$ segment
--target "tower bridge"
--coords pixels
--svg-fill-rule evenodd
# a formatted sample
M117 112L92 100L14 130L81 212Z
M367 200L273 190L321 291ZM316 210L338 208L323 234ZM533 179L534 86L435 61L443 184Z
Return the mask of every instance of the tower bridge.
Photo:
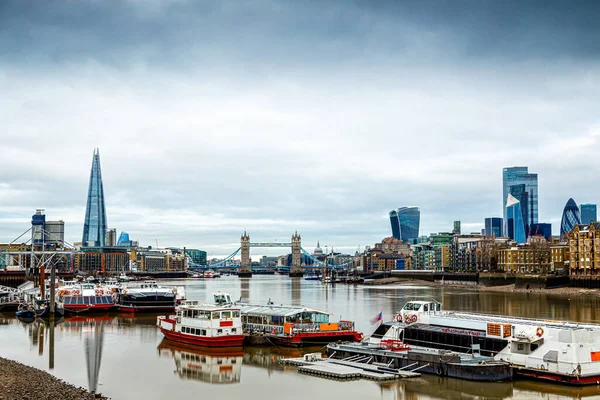
M188 266L193 270L204 268L217 269L215 268L238 269L238 276L244 277L248 277L252 276L252 268L250 256L250 248L291 248L292 258L291 266L289 268L290 276L302 276L305 269L321 269L323 268L339 270L347 269L355 265L355 261L353 258L339 264L332 263L333 260L322 261L301 246L301 236L296 232L293 234L290 242L251 242L248 233L244 232L241 236L241 244L239 248L226 257L216 262L204 266L196 265L188 255ZM313 265L302 265L303 256L311 261ZM233 265L234 259L240 253L240 260L239 265Z

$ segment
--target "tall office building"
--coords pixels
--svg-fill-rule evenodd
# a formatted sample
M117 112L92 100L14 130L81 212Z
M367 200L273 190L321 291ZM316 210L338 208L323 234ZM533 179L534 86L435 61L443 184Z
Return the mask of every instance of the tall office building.
M537 224L532 224L529 228L529 230L528 237L535 236L543 236L546 240L551 241L552 239L552 231L551 224L549 223L535 223Z
M506 224L508 237L517 242L518 243L526 243L526 237L525 224L523 217L522 205L520 201L509 192L507 199L506 206L507 223Z
M591 222L598 222L597 219L597 208L596 204L592 204L586 203L588 204L581 204L580 207L581 220L582 224L586 224L587 225Z
M522 209L527 208L527 215L524 221L525 225L528 226L538 222L538 174L528 172L528 167L508 167L503 169L503 215L504 229L506 234L508 228L507 207L507 199L510 192L510 187L516 185L525 185L525 190L527 193L527 204L521 204Z
M485 218L485 227L484 232L486 236L502 237L503 233L503 219L498 217L492 217L490 218Z
M461 221L454 221L453 225L453 229L452 233L455 234L461 234Z
M389 215L392 229L392 234L395 238L412 243L419 237L420 211L419 207L412 206L410 207L403 207L390 211Z
M573 228L576 225L582 223L581 218L580 211L575 201L571 197L566 204L564 208L561 220L561 224L560 231L561 240L564 240L568 234Z
M104 246L105 242L107 227L102 177L101 173L99 153L99 149L94 150L88 191L87 202L82 241L82 246Z

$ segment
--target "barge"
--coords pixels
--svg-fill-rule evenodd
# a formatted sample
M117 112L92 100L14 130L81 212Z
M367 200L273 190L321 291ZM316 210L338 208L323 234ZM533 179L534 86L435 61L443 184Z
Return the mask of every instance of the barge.
M330 314L317 310L300 306L275 305L271 302L264 304L236 303L241 307L242 323L247 344L269 344L294 347L299 347L322 344L338 341L345 341L356 342L362 340L362 334L356 331L352 321L342 320L335 322L330 321Z
M124 312L151 312L174 311L176 306L177 298L177 289L168 287L161 287L154 281L146 281L140 284L128 285L125 287L116 288L116 305L119 311Z
M382 324L369 339L370 344L380 344L382 340L398 340L407 345L424 347L441 350L449 350L462 353L470 353L475 345L483 355L493 357L496 361L509 363L512 367L515 377L530 378L572 385L597 384L600 380L600 325L481 314L442 310L440 303L433 301L409 301L395 317L393 322Z

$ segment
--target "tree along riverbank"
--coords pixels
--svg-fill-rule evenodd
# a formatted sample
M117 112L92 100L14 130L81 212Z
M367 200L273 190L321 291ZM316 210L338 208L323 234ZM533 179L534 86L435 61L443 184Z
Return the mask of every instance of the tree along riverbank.
M21 400L25 399L34 400L54 400L58 399L65 400L109 399L99 394L91 393L83 388L78 388L68 383L63 381L44 371L10 360L0 357L0 400Z

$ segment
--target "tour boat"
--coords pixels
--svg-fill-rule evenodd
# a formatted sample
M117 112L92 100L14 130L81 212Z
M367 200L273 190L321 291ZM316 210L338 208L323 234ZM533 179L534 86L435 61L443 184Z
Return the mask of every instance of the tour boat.
M445 349L467 353L476 349L487 356L493 356L495 360L509 363L517 376L557 382L574 385L597 384L600 380L600 325L481 314L453 311L443 311L440 303L433 301L409 301L394 318L394 322L382 324L369 339L370 343L379 343L383 340L400 340L406 344L438 349Z
M170 340L191 345L210 347L227 347L242 346L244 339L240 314L240 308L232 305L204 304L197 301L184 301L177 307L176 315L166 316L158 316L157 325L165 337Z
M243 347L213 348L208 347L190 346L172 342L165 338L158 346L159 356L172 357L174 361L176 369L174 372L182 379L188 379L201 381L212 384L223 384L240 383L240 378L244 352Z
M119 311L126 312L153 312L172 311L175 309L177 298L177 289L168 287L161 287L154 281L149 280L139 284L133 284L117 289L116 293L117 299L117 307Z
M273 344L298 347L316 344L322 344L335 341L348 341L354 342L362 340L362 334L355 331L353 322L344 320L330 322L330 314L325 312L300 306L275 305L270 301L266 304L235 303L241 308L243 326L249 343L258 344Z
M58 298L63 303L65 311L77 313L88 312L107 312L115 307L115 303L112 292L109 288L89 283L77 284L68 283L63 286L59 286L58 291Z

